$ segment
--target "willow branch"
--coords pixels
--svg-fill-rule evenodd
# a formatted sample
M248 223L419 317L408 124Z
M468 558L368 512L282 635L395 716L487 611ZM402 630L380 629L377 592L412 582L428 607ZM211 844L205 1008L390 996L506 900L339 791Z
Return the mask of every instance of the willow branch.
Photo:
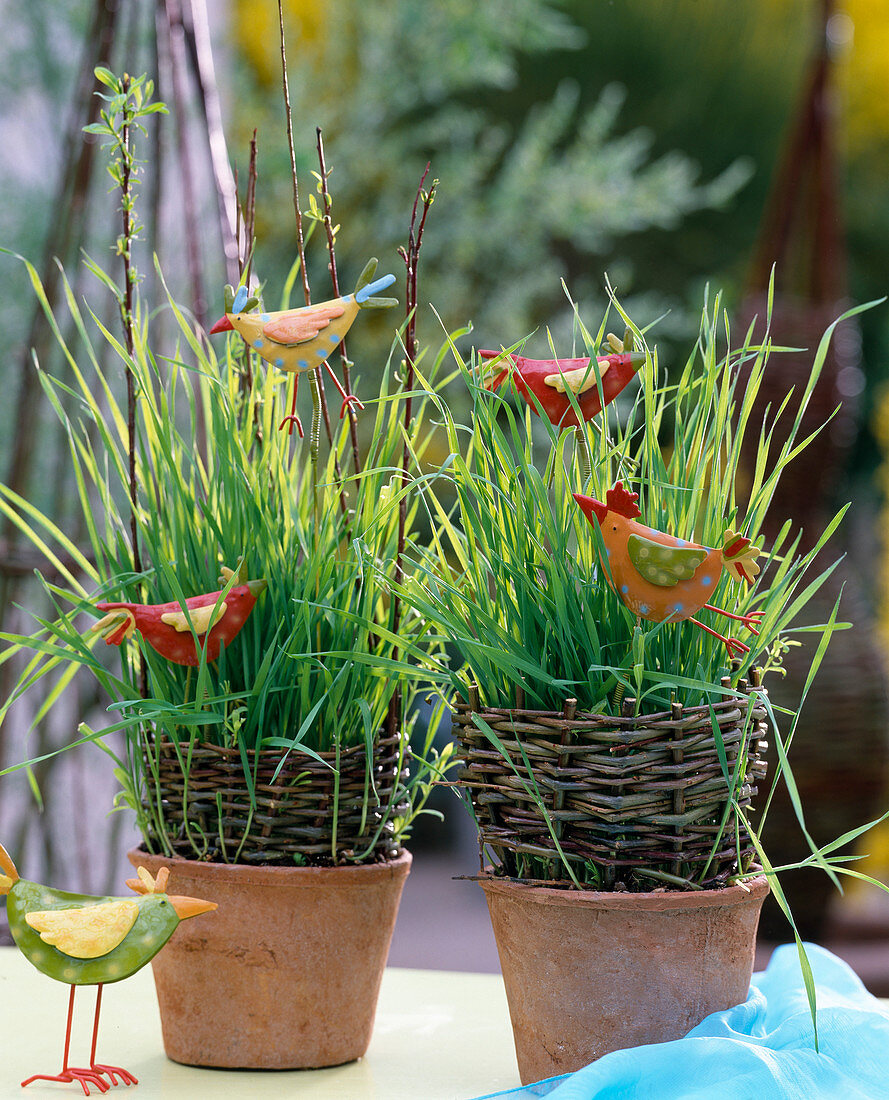
M135 355L135 331L133 315L133 277L131 259L132 242L130 129L127 110L125 106L121 132L123 151L121 159L122 228L124 279L124 296L122 306L126 348L132 364ZM141 556L138 539L135 418L135 384L134 373L131 365L126 373L128 448L128 474L131 511L130 522L134 569L137 574L142 572ZM125 75L122 80L123 93L127 93L130 79Z
M404 442L402 454L401 488L406 491L409 480L410 449L409 444L412 415L412 392L414 387L417 352L416 321L418 302L418 265L427 216L435 195L438 180L434 180L428 191L423 189L430 169L428 162L419 183L412 210L407 247L398 249L406 264L406 312L404 377L402 390L405 399L404 414ZM397 549L393 572L396 589L392 601L391 633L398 635L401 617L401 601L398 589L404 578L403 560L406 543L407 509L407 494L403 491L399 503ZM396 691L391 700L387 717L389 735L394 735L397 730L401 705L400 691ZM399 659L397 646L393 654L393 660Z
M331 200L327 184L329 174L325 160L321 128L317 126L316 131L318 156L320 172L320 189L323 211L323 222L326 235L329 258L329 268L334 297L340 296L331 210ZM350 439L352 450L354 472L359 475L361 468L359 444L357 430L357 415L349 403L346 407L349 420ZM346 348L346 338L340 342L340 351L343 385L347 393L351 393L350 364Z
M299 260L306 306L311 305L311 294L308 278L302 217L300 206L298 179L292 125L292 112L290 99L285 42L285 32L282 0L277 0L279 27L280 51L282 70L282 86L286 119L286 129L291 170L292 190ZM329 445L333 448L333 435L326 398L322 370L316 366L311 372L316 379L321 412ZM342 489L342 476L337 455L334 449L334 463L337 482L340 486L340 503L345 515L348 510L345 495Z
M124 288L122 311L126 345L129 361L126 372L127 421L128 441L128 472L130 507L130 527L134 572L140 575L143 571L137 520L138 502L136 471L136 408L134 366L135 362L135 324L133 314L133 286L135 274L132 269L132 248L133 226L131 217L132 201L131 187L132 164L127 94L129 87L129 77L125 74L120 84L125 97L121 133L121 181ZM137 659L139 690L142 698L148 698L147 668L140 655Z

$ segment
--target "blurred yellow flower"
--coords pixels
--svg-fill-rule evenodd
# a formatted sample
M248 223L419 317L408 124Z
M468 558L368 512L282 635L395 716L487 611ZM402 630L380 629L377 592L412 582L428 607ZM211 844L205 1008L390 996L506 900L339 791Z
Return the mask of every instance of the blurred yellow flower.
M273 2L258 3L254 0L236 0L233 10L233 36L244 56L261 80L268 82L280 79L280 48L277 4ZM319 40L326 14L327 5L319 0L284 0L284 17L288 40L297 42L297 49L300 45L311 46ZM312 59L312 50L299 57L301 65Z
M889 0L844 0L830 21L829 36L837 55L837 76L841 99L842 117L841 130L848 152L853 155L865 152L875 143L884 144L889 135Z

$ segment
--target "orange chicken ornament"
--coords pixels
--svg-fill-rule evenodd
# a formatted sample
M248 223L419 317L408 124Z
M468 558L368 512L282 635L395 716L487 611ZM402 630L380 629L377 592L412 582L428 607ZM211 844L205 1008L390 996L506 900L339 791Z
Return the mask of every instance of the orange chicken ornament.
M653 622L675 622L688 620L724 642L730 657L749 651L749 646L735 638L720 634L693 617L702 607L738 621L755 635L763 612L755 611L742 615L733 614L707 603L725 568L735 580L750 583L759 570L756 559L761 552L749 539L730 530L725 533L722 547L713 549L658 531L639 523L638 493L629 493L620 480L607 492L605 505L591 497L574 494L574 498L591 524L599 524L606 551L612 586L625 605L637 616Z

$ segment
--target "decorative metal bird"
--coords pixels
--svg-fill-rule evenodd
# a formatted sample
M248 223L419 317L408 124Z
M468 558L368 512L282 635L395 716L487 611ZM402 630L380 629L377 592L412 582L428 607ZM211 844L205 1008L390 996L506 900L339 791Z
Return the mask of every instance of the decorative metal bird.
M265 360L280 369L295 375L291 413L281 421L280 428L289 423L291 432L295 424L302 436L302 429L295 411L298 378L302 372L325 366L343 398L340 416L344 415L346 406L353 402L363 407L355 396L346 392L327 363L328 358L342 341L362 308L388 308L397 304L397 299L374 296L395 282L395 275L386 275L372 282L378 261L372 257L360 276L353 294L309 306L277 312L251 312L259 303L257 296L249 296L246 287L240 287L236 294L230 285L225 288L225 314L210 328L210 335L234 330Z
M610 333L606 336L613 353L596 359L594 367L592 357L538 360L518 355L481 349L478 353L483 360L495 360L493 371L485 385L494 391L509 377L534 412L538 414L538 403L551 422L558 427L578 426L578 416L568 396L569 390L575 395L582 419L586 422L596 415L624 389L645 361L645 353L633 351L633 335L628 329L622 341Z
M267 588L266 580L248 580L232 587L220 601L223 589L185 599L188 616L178 601L152 605L123 602L103 602L96 605L99 611L107 612L104 617L90 627L90 632L101 632L108 644L120 645L138 629L146 641L162 656L174 663L187 666L198 666L205 646L208 662L217 659L223 642L228 647L251 613L258 597ZM223 566L222 583L227 584L233 575L233 571Z
M169 870L162 867L155 879L140 866L137 878L126 881L137 896L120 898L85 895L52 889L20 877L8 852L0 845L0 896L6 895L10 933L25 957L44 975L71 986L62 1067L58 1075L36 1074L22 1082L23 1087L37 1080L80 1084L85 1095L89 1095L91 1084L104 1094L113 1084L137 1084L137 1079L125 1069L96 1062L97 1034L104 986L128 978L149 962L169 940L181 920L217 909L216 903L166 894ZM96 985L97 995L89 1067L79 1068L68 1065L76 986Z
M578 494L574 498L592 525L599 525L607 556L607 567L612 585L623 603L637 616L653 622L672 622L688 620L724 642L730 656L749 651L749 646L735 638L722 635L694 618L695 613L704 608L739 622L754 634L758 633L761 610L738 616L707 603L725 568L735 580L750 583L759 570L756 559L761 552L749 539L730 530L725 533L722 547L713 549L669 535L639 523L638 493L629 493L619 480L606 494L606 503Z

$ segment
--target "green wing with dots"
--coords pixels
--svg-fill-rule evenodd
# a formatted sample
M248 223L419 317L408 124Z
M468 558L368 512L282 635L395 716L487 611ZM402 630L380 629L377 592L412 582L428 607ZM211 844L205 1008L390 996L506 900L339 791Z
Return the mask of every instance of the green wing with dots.
M708 552L706 548L686 545L681 546L667 545L634 533L628 536L627 550L630 561L643 579L660 587L671 587L683 580L689 580L707 556Z

